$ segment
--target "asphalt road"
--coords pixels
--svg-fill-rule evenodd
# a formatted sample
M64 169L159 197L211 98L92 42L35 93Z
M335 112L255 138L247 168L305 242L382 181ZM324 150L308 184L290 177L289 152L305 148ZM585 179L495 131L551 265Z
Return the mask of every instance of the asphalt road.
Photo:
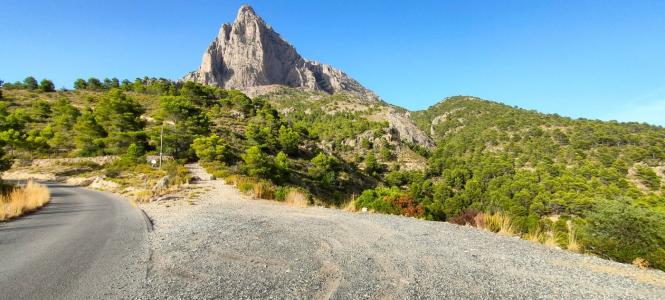
M0 223L0 299L76 299L131 298L141 287L141 283L145 277L148 252L145 241L147 236L146 224L140 211L129 203L110 194L62 185L50 185L51 202L37 212L6 223Z

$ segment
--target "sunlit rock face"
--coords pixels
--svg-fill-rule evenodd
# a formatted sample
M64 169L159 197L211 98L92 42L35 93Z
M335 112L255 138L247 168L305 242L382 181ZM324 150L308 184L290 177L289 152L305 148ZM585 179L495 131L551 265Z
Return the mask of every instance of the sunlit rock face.
M239 9L235 22L231 24L224 24L215 38L203 55L202 63L198 70L187 74L182 80L220 86L224 88L245 90L260 86L279 85L326 92L331 94L343 91L353 93L371 102L380 101L375 94L362 86L343 72L327 65L305 59L299 55L293 46L286 41L259 17L250 6L244 5Z

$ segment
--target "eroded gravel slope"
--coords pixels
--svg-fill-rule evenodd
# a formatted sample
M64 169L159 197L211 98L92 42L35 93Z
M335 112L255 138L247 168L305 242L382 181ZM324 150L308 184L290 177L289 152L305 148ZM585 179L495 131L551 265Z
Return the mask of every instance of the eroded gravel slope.
M149 236L152 256L142 298L279 298L327 298L344 299L367 298L575 298L596 299L619 298L642 299L665 299L665 272L650 270L640 270L632 266L548 248L515 238L499 236L474 229L440 222L430 222L395 216L352 213L322 208L293 208L267 201L253 200L239 194L231 187L215 181L202 184L207 191L192 205L186 201L153 203L142 207L155 222L155 231Z

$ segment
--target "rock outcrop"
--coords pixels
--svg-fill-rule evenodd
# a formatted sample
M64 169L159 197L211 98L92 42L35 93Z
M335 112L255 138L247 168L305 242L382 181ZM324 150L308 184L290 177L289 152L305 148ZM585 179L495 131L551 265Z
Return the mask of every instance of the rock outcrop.
M415 125L412 120L409 112L400 112L395 110L391 110L386 116L386 119L390 125L390 128L394 128L398 133L400 139L412 143L417 144L428 147L434 147L434 141L426 134Z
M186 75L182 80L215 85L229 89L238 89L243 91L259 86L280 85L327 92L331 94L342 91L350 92L360 96L372 102L379 101L377 96L344 73L330 66L302 58L297 52L295 48L286 41L258 16L250 6L244 4L238 11L234 24L224 24L217 35L204 54L202 63L199 69Z

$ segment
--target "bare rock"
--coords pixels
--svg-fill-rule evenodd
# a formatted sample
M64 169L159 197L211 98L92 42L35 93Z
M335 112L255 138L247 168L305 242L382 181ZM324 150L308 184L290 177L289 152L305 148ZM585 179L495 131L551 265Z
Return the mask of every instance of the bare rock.
M97 177L70 177L72 178L67 178L65 181L66 184L83 187L90 186L96 178Z
M109 156L86 157L66 158L59 158L39 159L35 159L31 161L31 166L37 168L42 168L51 167L59 165L65 165L79 163L93 163L99 165L106 165L118 159L118 156L114 156L109 155Z
M249 5L244 5L239 9L234 24L224 24L216 37L205 52L199 69L184 76L183 80L214 85L229 89L235 89L250 92L261 86L270 86L279 85L326 92L331 94L344 91L358 95L370 102L376 102L380 100L376 95L343 72L330 66L314 61L307 60L300 56L294 47L286 41L257 15Z
M389 123L390 128L397 131L400 139L416 144L428 147L433 147L434 143L432 139L419 128L415 124L412 120L409 112L399 112L395 110L391 110L386 116L386 119Z
M101 190L109 191L113 191L119 188L119 184L107 180L103 177L98 176L93 179L93 180L89 185L90 188Z
M169 176L164 176L157 182L153 188L154 191L157 191L162 190L168 187L170 180Z
M6 172L2 172L2 180L28 180L30 179L42 181L57 181L57 176L52 173L42 172L38 173L18 171L8 171Z

